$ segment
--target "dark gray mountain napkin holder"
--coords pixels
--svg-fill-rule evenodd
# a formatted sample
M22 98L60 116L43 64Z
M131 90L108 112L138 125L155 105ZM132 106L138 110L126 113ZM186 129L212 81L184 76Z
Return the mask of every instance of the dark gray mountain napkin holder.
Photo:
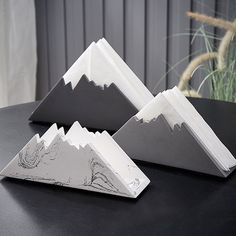
M65 84L63 77L41 102L34 112L30 116L29 120L39 122L56 123L66 125L71 125L78 120L81 125L90 128L110 130L116 131L131 117L138 112L138 111L129 100L128 100L114 83L109 86L104 86L104 88L95 84L93 81L89 81L87 77L84 74L74 89L72 89L71 83Z
M130 118L113 136L115 140L128 155L130 158L168 166L180 168L208 174L222 177L226 177L235 169L233 168L227 172L221 169L218 163L213 159L211 155L199 141L196 136L185 122L180 126L176 124L173 130L172 129L163 115L161 115L147 123L134 117Z

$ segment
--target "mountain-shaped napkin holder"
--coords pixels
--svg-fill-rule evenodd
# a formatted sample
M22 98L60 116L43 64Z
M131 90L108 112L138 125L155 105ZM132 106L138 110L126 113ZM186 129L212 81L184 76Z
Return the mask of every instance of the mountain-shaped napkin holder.
M72 125L75 121L79 121L80 124L87 127L105 130L117 130L131 117L139 111L134 106L123 94L114 83L103 87L96 85L93 81L89 81L87 77L84 74L74 89L72 87L71 82L65 84L63 77L50 92L40 103L28 120L39 122L55 123L67 125Z
M226 177L235 169L231 167L230 171L223 171L216 161L212 157L202 144L198 140L198 139L186 123L182 123L180 127L177 123L172 130L163 114L154 119L149 122L143 122L142 118L140 120L135 117L130 118L130 120L113 135L114 140L118 143L123 150L128 154L130 158L163 165L185 169L222 177Z
M91 133L81 127L77 121L65 136L63 128L58 130L55 124L40 138L37 133L0 173L3 176L45 183L86 190L122 196L125 197L136 198L144 189L148 185L150 181L128 156L124 152L106 131L99 133Z

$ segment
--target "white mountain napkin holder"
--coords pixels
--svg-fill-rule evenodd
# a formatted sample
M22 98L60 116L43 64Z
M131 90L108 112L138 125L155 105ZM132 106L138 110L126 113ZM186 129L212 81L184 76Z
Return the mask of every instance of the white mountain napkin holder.
M150 181L112 138L106 131L94 134L81 127L76 121L65 136L63 128L58 130L56 124L52 125L44 135L40 138L37 133L0 173L3 176L45 183L86 190L122 196L124 197L135 198L143 191Z

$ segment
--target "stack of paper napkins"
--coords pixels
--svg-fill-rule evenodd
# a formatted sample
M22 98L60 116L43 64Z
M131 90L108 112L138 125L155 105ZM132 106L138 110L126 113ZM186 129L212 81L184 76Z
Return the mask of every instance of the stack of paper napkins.
M54 122L65 124L71 124L77 120L84 126L94 128L112 130L116 130L122 126L128 119L136 113L154 97L133 72L108 43L105 39L101 39L96 43L92 43L66 73L56 86L50 91L30 117L31 121Z
M180 91L177 87L163 92L159 94L125 124L113 137L117 142L130 157L137 159L188 169L224 177L228 175L236 165L236 161L230 152L196 110Z
M35 135L7 166L1 171L0 175L16 178L75 188L111 194L127 197L136 198L150 182L148 178L143 173L119 146L107 132L97 133L88 132L86 128L82 128L78 122L75 122L68 132L65 134L63 128L57 129L56 124L52 125L44 135L40 138L38 134Z

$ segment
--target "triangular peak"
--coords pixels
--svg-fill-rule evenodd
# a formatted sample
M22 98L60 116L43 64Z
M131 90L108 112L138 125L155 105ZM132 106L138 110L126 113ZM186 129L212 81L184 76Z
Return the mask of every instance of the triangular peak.
M142 184L142 182L146 180L146 177L134 163L107 132L103 131L102 133L96 132L97 133L89 132L86 128L82 128L78 122L75 122L65 136L72 141L70 142L75 146L79 147L80 145L84 147L87 144L93 145L93 146L102 156L106 161L113 169L113 170L121 175L125 184L129 185L133 190L137 192L137 188L138 190ZM138 182L132 182L136 179L134 178L138 179Z
M75 88L81 78L84 74L88 77L89 80L90 76L90 61L91 51L95 46L96 48L95 42L92 42L89 46L83 53L74 63L68 70L64 75L63 78L65 82L65 84L68 84L69 82L72 84L72 88Z
M49 145L54 138L57 134L58 133L58 129L56 124L54 124L42 135L41 139L45 141L45 144Z
M87 144L88 144L90 139L91 139L95 136L94 133L90 132L85 128L81 128L83 127L76 121L71 127L68 131L66 135L66 138L70 140L73 144L74 145L78 148L80 147L78 146L83 146L83 147Z
M172 106L162 93L159 93L156 97L140 110L135 116L137 119L142 120L145 122L149 122L154 119L161 115L161 114L165 116L165 117L172 129L174 128L175 124L177 124L182 125L180 124L184 121L180 114L179 115L175 108L175 107Z
M39 138L39 143L42 139L43 140L46 147L50 146L53 140L58 136L63 137L65 136L65 132L63 127L62 127L59 129L58 129L56 124L54 124L41 136L43 137Z

